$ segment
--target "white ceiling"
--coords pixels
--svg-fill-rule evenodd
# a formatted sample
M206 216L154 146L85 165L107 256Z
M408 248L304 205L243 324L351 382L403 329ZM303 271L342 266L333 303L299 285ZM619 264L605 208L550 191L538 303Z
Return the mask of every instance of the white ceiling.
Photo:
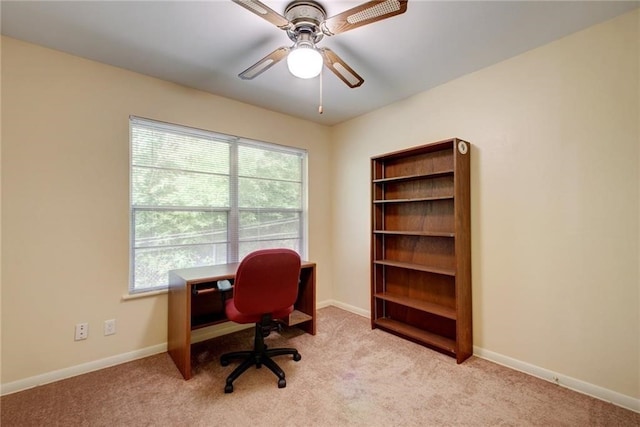
M325 37L318 46L329 47L365 79L363 86L351 90L330 72L324 72L323 85L324 114L318 114L319 79L301 80L289 74L284 60L253 80L247 81L237 78L239 73L278 47L292 45L285 32L229 0L203 1L2 1L0 9L2 34L266 108L328 125L339 123L495 63L626 12L640 5L638 1L441 1L409 0L406 13L332 37ZM330 17L365 1L320 0ZM288 2L263 0L271 8L282 14Z

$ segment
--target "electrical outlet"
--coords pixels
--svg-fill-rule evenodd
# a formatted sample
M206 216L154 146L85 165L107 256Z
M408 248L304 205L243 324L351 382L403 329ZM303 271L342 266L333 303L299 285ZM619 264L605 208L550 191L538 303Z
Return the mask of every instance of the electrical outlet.
M105 336L110 335L112 335L116 333L116 320L114 319L109 319L111 320L106 320L104 323L104 334Z
M89 324L87 323L79 323L75 325L75 341L84 340L88 338L88 330Z

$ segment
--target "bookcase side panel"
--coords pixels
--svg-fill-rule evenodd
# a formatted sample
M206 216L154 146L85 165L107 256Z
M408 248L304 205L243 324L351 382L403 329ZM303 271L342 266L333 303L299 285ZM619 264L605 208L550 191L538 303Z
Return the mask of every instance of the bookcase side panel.
M456 268L456 293L458 317L457 328L457 360L459 364L473 353L471 270L471 240L470 207L470 165L471 145L465 141L458 141L454 152L455 164L455 210L456 246L455 250ZM460 142L464 143L467 149L461 150Z

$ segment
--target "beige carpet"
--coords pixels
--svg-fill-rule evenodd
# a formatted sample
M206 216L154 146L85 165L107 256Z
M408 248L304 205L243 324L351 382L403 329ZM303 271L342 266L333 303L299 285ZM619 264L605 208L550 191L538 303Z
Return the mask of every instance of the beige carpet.
M217 360L222 352L249 348L252 344L252 329L193 345L194 378L185 382L166 353L2 397L0 409L2 426L340 426L640 426L640 414L586 396L475 357L458 366L451 358L378 330L371 330L369 320L333 307L318 310L318 334L313 336L291 329L280 334L271 334L267 339L269 346L295 346L303 357L298 363L285 356L276 358L287 374L287 388L278 389L275 376L267 369L251 369L237 380L233 394L223 394L224 379L236 364L222 368Z

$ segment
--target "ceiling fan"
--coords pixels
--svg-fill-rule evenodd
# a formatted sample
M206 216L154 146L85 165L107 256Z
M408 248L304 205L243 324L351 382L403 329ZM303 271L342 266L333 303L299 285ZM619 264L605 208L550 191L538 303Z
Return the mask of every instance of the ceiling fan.
M285 31L290 39L294 42L293 46L278 48L239 74L241 79L253 79L287 56L288 68L294 76L305 78L312 78L320 74L323 64L352 89L363 84L364 79L359 75L336 54L328 48L319 48L315 46L325 36L331 36L345 32L361 26L376 22L406 12L408 0L377 0L367 2L327 19L325 9L314 0L295 0L287 6L283 16L271 9L259 0L231 0Z

